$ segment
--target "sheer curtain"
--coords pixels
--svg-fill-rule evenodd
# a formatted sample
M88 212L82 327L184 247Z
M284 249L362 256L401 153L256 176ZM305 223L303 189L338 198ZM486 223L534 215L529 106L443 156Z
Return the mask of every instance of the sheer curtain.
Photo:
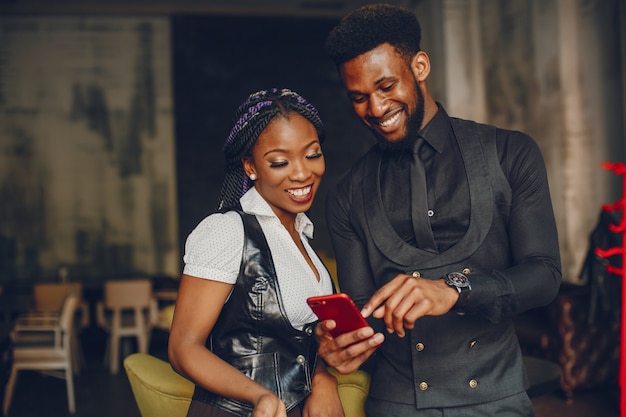
M606 161L624 161L625 151L624 128L624 74L622 69L624 58L624 7L619 0L547 0L496 2L485 0L446 0L439 2L421 2L414 8L423 23L423 49L432 57L431 88L450 114L528 133L538 142L546 161L560 241L564 281L578 282L578 274L588 248L588 237L597 220L601 204L614 202L621 194L621 179L601 168L600 163Z

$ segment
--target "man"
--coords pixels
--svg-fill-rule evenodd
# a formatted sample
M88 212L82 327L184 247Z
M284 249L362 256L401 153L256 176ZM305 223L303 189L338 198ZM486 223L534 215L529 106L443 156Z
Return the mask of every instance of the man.
M543 159L535 142L525 134L449 117L431 95L426 82L431 69L428 55L420 49L421 28L415 16L405 9L387 5L367 5L347 15L329 35L325 46L335 63L356 115L375 135L378 143L340 179L327 196L327 218L337 263L340 289L354 299L372 326L332 338L328 332L336 323L326 320L316 327L321 357L344 374L363 366L373 374L366 408L367 416L531 416L535 414L526 392L525 372L512 318L520 312L549 303L556 296L561 279L557 234Z

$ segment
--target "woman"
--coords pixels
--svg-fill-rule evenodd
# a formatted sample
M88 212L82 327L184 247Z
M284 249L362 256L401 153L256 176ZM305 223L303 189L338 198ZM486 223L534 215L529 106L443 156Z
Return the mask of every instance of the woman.
M309 244L314 227L305 213L311 206L326 167L320 144L324 137L323 126L314 107L294 91L273 89L252 94L238 109L235 123L224 146L227 165L217 212L205 218L187 238L184 259L185 265L176 303L169 341L169 358L172 366L178 373L195 382L196 388L187 416L252 416L257 417L300 416L342 416L343 412L337 391L337 382L316 359L316 346L312 331L316 318L306 303L307 297L332 293L333 289L328 272Z

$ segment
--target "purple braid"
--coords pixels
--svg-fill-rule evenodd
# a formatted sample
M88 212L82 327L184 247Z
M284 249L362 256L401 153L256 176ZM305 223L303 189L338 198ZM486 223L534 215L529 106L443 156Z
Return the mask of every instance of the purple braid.
M226 142L223 146L223 150L231 143L233 139L238 133L246 124L250 119L257 115L263 107L269 106L273 104L272 101L264 101L255 104L248 109L236 122L227 138ZM250 103L248 99L244 104Z

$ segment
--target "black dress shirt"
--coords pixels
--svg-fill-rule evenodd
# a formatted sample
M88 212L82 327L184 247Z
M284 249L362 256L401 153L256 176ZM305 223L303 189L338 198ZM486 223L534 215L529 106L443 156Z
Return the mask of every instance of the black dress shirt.
M464 169L458 169L464 165L448 116L441 106L435 116L420 133L425 143L421 146L419 155L424 164L427 186L429 215L432 232L439 251L443 252L461 239L469 226L469 191ZM381 190L383 203L390 222L398 234L408 243L415 245L415 239L411 220L410 193L410 165L414 154L407 150L390 150L388 157L383 159L381 166ZM398 184L407 184L399 190Z

